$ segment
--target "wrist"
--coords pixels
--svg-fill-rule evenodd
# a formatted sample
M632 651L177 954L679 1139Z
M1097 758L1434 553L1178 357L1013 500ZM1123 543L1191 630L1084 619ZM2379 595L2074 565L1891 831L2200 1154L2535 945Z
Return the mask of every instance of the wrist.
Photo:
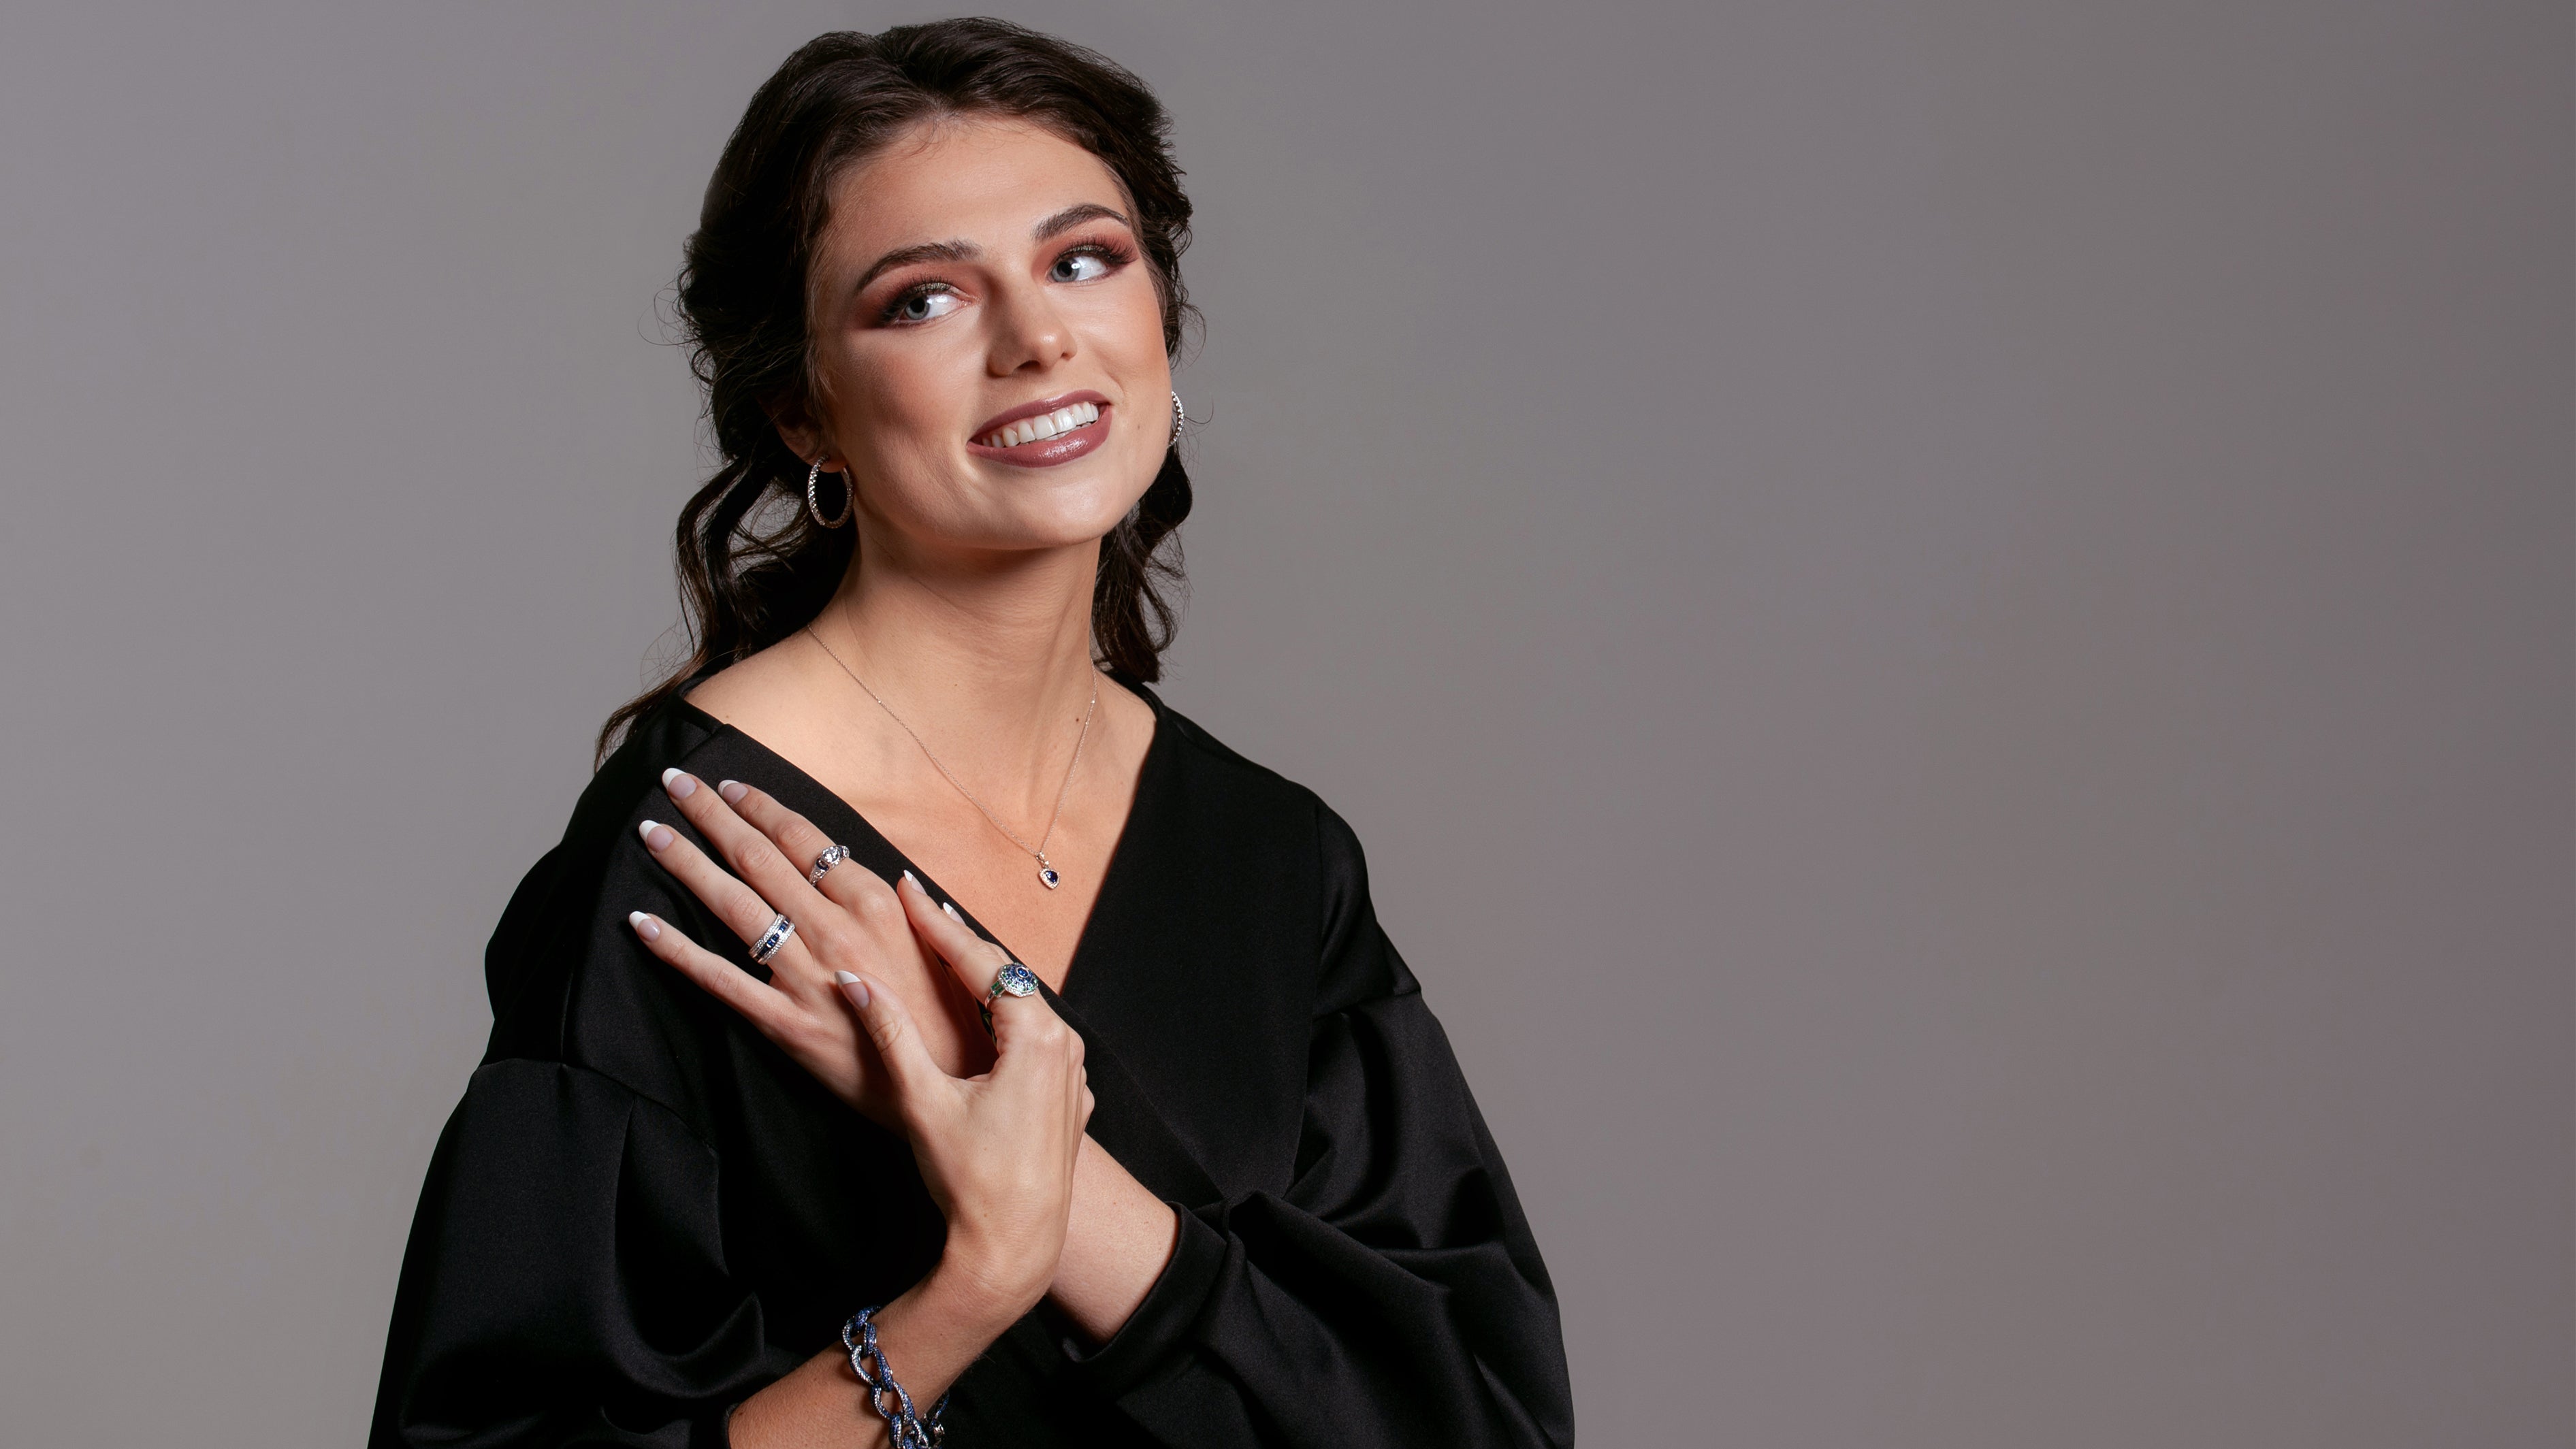
M936 1266L919 1286L925 1297L936 1298L953 1313L996 1336L1032 1309L1045 1294L1053 1270L1032 1275L994 1254L982 1252L952 1237Z

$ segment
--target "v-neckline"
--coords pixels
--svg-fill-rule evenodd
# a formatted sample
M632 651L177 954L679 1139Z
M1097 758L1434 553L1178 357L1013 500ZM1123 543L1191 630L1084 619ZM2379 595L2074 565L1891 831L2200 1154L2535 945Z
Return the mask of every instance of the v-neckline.
M1039 983L1050 999L1068 1001L1076 980L1088 980L1087 954L1100 931L1099 922L1114 890L1120 886L1134 851L1130 846L1138 831L1153 774L1168 753L1172 731L1164 702L1150 689L1137 682L1118 681L1146 702L1155 717L1153 731L1141 761L1127 813L1102 874L1101 882L1064 967L1065 990ZM858 828L903 869L910 870L934 895L957 906L971 928L1003 948L1016 961L1021 955L985 926L966 905L898 847L854 805L756 737L691 702L686 693L702 680L692 680L670 702L681 715L708 730L711 740L729 735L772 765L838 806ZM847 832L826 831L836 839Z

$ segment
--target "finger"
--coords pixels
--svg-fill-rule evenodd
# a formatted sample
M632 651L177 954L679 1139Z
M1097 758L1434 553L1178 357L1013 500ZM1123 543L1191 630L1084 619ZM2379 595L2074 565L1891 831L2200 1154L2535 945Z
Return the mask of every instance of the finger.
M973 1000L983 1002L998 970L1012 959L1004 949L968 928L952 906L943 908L908 871L895 888L914 933L934 950Z
M756 1028L774 1037L790 1026L799 1015L799 1008L787 996L692 941L686 933L659 917L640 911L630 913L629 923L649 951L751 1022Z
M672 827L648 819L639 824L639 833L652 856L693 892L746 946L760 941L780 913L767 900L724 870ZM803 943L792 934L765 963L774 975L810 985L823 979Z
M955 1084L930 1055L910 1014L898 994L854 973L843 971L835 974L837 988L859 1017L886 1068L907 1121L927 1100L927 1094Z
M818 909L826 900L806 879L808 866L797 864L764 832L736 811L723 788L709 789L693 775L675 768L664 771L663 784L679 812L710 842L739 879L751 887L779 913L784 913L821 941L839 924L828 912Z
M766 792L728 779L717 784L717 793L735 813L766 837L792 866L811 884L814 861L835 842L818 828ZM815 886L823 896L845 906L852 904L837 888L863 876L874 880L873 873L846 860L835 864Z
M937 906L917 879L906 873L896 890L917 935L946 963L970 996L990 1013L996 1052L996 1074L1011 1056L1015 1041L1062 1050L1068 1037L1078 1051L1079 1039L1039 994L1022 997L990 992L997 973L1013 959L999 946L967 928L952 907Z

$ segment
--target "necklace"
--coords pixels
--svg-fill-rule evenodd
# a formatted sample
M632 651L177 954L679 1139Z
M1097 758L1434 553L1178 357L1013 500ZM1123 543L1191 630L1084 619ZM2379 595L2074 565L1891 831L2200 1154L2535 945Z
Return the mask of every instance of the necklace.
M1045 851L1055 828L1097 704L1098 669L1093 672L1092 691L1076 744L1046 829L1038 845L1032 847L988 808L938 759L926 742L807 624L803 630L918 745L933 767L993 825L1019 848L1031 854L1038 864L1038 877L1049 891L1060 887L1061 874L1048 862Z

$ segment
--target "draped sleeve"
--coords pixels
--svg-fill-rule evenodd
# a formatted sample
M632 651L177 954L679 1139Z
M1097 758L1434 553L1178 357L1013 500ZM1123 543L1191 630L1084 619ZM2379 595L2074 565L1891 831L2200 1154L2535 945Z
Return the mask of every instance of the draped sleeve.
M562 841L521 880L485 952L494 1019L491 1043L441 1134L425 1177L395 1297L369 1442L376 1449L552 1449L573 1444L725 1449L724 1414L831 1342L834 1324L857 1304L892 1298L936 1261L941 1223L902 1142L845 1107L733 1013L650 955L625 922L630 909L649 910L751 970L728 930L642 848L635 825L661 804L657 771L668 762L696 768L710 734L667 711L647 719L587 788Z
M393 1344L373 1442L379 1445L621 1445L724 1449L723 1408L793 1366L765 1354L758 1301L729 1284L716 1231L717 1158L672 1112L595 1072L558 1062L517 1059L490 1063L476 1071L437 1148L413 1231Z
M1345 822L1318 803L1325 900L1316 1007L1308 1027L1306 1096L1292 1180L1283 1192L1252 1191L1181 1211L1177 1251L1136 1315L1096 1351L1061 1339L1075 1372L1160 1443L1180 1449L1267 1445L1571 1446L1571 1395L1553 1287L1501 1157L1440 1024L1372 912L1361 850Z

